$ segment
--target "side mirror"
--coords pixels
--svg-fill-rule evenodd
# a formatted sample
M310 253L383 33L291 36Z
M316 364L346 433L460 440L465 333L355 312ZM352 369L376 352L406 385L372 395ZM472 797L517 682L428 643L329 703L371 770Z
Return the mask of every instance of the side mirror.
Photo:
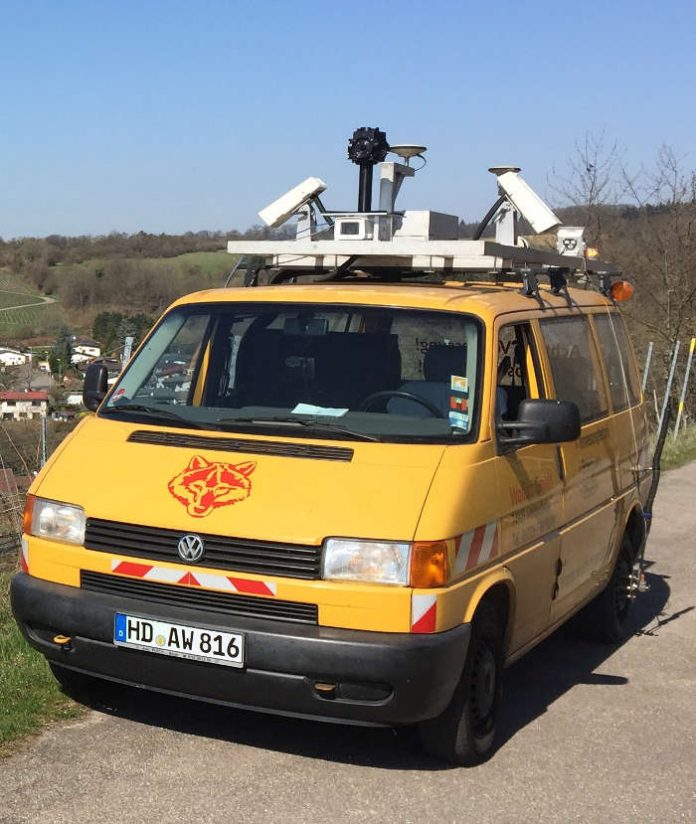
M581 422L578 407L574 402L542 399L526 399L520 403L517 421L498 422L497 433L499 442L504 451L524 445L540 443L560 443L576 440L580 435Z
M83 402L86 408L91 411L95 411L99 406L106 395L108 387L108 369L102 364L90 364L86 370L83 388Z

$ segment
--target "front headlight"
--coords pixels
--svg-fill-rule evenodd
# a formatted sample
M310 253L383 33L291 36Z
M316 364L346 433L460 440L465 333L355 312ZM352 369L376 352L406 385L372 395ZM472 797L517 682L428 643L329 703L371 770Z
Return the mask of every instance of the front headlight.
M84 544L85 526L85 516L84 511L81 507L44 499L32 496L27 496L27 505L25 515L25 532L35 536L80 545Z
M322 575L323 579L361 581L406 586L409 582L409 571L411 544L401 542L388 542L331 538L326 540L324 547Z

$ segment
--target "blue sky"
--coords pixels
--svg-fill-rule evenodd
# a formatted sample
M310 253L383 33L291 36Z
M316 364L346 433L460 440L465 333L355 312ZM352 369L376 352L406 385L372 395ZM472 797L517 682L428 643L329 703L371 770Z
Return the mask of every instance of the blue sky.
M333 209L355 208L358 169L346 160L346 140L358 125L380 126L391 141L427 144L428 167L404 187L401 207L430 208L478 220L496 196L487 166L515 162L532 185L544 194L551 170L563 171L574 144L589 130L621 145L629 166L650 165L660 144L669 143L682 155L686 168L696 168L696 47L696 6L693 2L588 2L577 4L500 0L496 3L405 0L308 3L151 0L140 2L43 2L0 0L0 237L32 235L245 228L258 221L256 211L310 174L327 181L326 205Z

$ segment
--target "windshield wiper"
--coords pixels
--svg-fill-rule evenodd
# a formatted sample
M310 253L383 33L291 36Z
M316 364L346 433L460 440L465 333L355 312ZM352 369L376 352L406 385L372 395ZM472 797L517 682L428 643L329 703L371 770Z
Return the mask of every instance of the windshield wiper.
M341 424L325 421L306 420L292 416L271 416L267 417L253 417L249 418L241 417L236 417L223 418L216 421L216 425L259 426L288 426L302 428L318 433L325 433L330 435L338 433L360 440L379 442L381 438L366 433L353 430Z
M106 415L123 412L128 413L134 413L161 420L174 422L179 425L191 428L202 429L213 429L215 428L186 418L176 413L166 409L161 409L137 403L127 403L125 404L110 406L100 411L100 415Z

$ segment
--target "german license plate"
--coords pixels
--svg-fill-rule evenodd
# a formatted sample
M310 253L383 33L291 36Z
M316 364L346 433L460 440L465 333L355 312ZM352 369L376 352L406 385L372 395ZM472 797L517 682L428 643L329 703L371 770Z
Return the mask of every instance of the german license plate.
M114 641L116 645L199 661L209 662L234 667L244 667L244 639L243 635L194 626L177 624L120 613L116 613L114 625Z

